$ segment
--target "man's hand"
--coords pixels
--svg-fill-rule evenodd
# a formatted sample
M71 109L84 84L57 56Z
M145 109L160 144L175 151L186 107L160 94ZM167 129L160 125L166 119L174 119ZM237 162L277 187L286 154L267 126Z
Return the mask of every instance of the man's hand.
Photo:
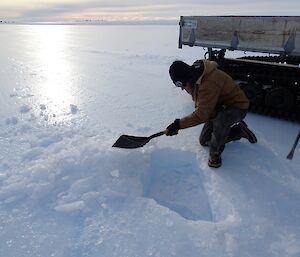
M168 126L166 130L167 130L166 135L169 136L173 136L178 134L178 130L180 129L180 119L176 119L175 121Z

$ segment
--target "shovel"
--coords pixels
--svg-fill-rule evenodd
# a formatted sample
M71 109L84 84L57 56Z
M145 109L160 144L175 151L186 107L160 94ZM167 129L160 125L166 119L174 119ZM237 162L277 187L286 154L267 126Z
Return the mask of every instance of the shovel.
M154 134L148 137L142 137L127 135L123 135L119 137L112 147L124 148L128 149L132 149L142 147L146 144L152 139L163 135L166 133L166 130Z
M297 145L300 138L300 130L295 140L292 148L287 157L287 159L292 160L294 153L295 150Z

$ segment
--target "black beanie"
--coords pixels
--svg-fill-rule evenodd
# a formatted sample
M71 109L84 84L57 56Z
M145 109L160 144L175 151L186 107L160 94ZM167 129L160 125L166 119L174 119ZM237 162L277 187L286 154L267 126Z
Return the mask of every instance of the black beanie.
M182 84L185 84L192 78L194 69L193 67L189 65L182 61L181 61L178 60L173 62L169 69L169 73L173 83L176 83L178 81L182 82Z

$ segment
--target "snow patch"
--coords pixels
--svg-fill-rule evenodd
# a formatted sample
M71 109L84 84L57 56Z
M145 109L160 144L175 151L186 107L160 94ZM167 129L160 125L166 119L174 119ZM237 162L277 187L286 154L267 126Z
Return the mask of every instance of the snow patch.
M76 114L78 111L78 107L76 105L70 104L70 110L72 114Z
M110 173L112 177L118 178L120 175L120 173L118 169L111 171Z
M64 204L59 205L55 207L55 210L59 212L63 212L67 213L76 211L81 210L83 210L85 206L84 202L82 201L75 201L75 202Z
M137 131L141 133L147 133L152 130L151 129L150 127L141 127L143 128L138 128Z
M6 124L9 125L16 125L19 121L20 120L16 117L11 117L6 119Z
M12 98L16 98L23 99L33 97L34 95L30 93L29 92L30 89L26 87L24 88L14 88L14 92L10 94L11 99Z
M36 159L41 155L42 155L43 152L41 148L37 147L35 148L33 148L26 152L23 158L23 161L31 161Z
M23 113L28 113L31 109L31 107L27 105L23 105L19 108L19 112L25 114Z

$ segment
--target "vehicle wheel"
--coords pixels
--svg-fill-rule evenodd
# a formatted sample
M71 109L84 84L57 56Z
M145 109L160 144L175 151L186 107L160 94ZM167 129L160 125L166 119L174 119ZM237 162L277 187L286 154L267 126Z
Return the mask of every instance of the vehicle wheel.
M256 85L252 83L239 83L240 87L244 92L249 100L251 106L252 105L258 105L258 106L262 104L264 96L262 88L257 85Z
M289 89L281 87L276 88L272 89L266 93L265 102L266 106L280 110L287 111L292 109L294 105L295 99L294 101L294 97L292 93Z

